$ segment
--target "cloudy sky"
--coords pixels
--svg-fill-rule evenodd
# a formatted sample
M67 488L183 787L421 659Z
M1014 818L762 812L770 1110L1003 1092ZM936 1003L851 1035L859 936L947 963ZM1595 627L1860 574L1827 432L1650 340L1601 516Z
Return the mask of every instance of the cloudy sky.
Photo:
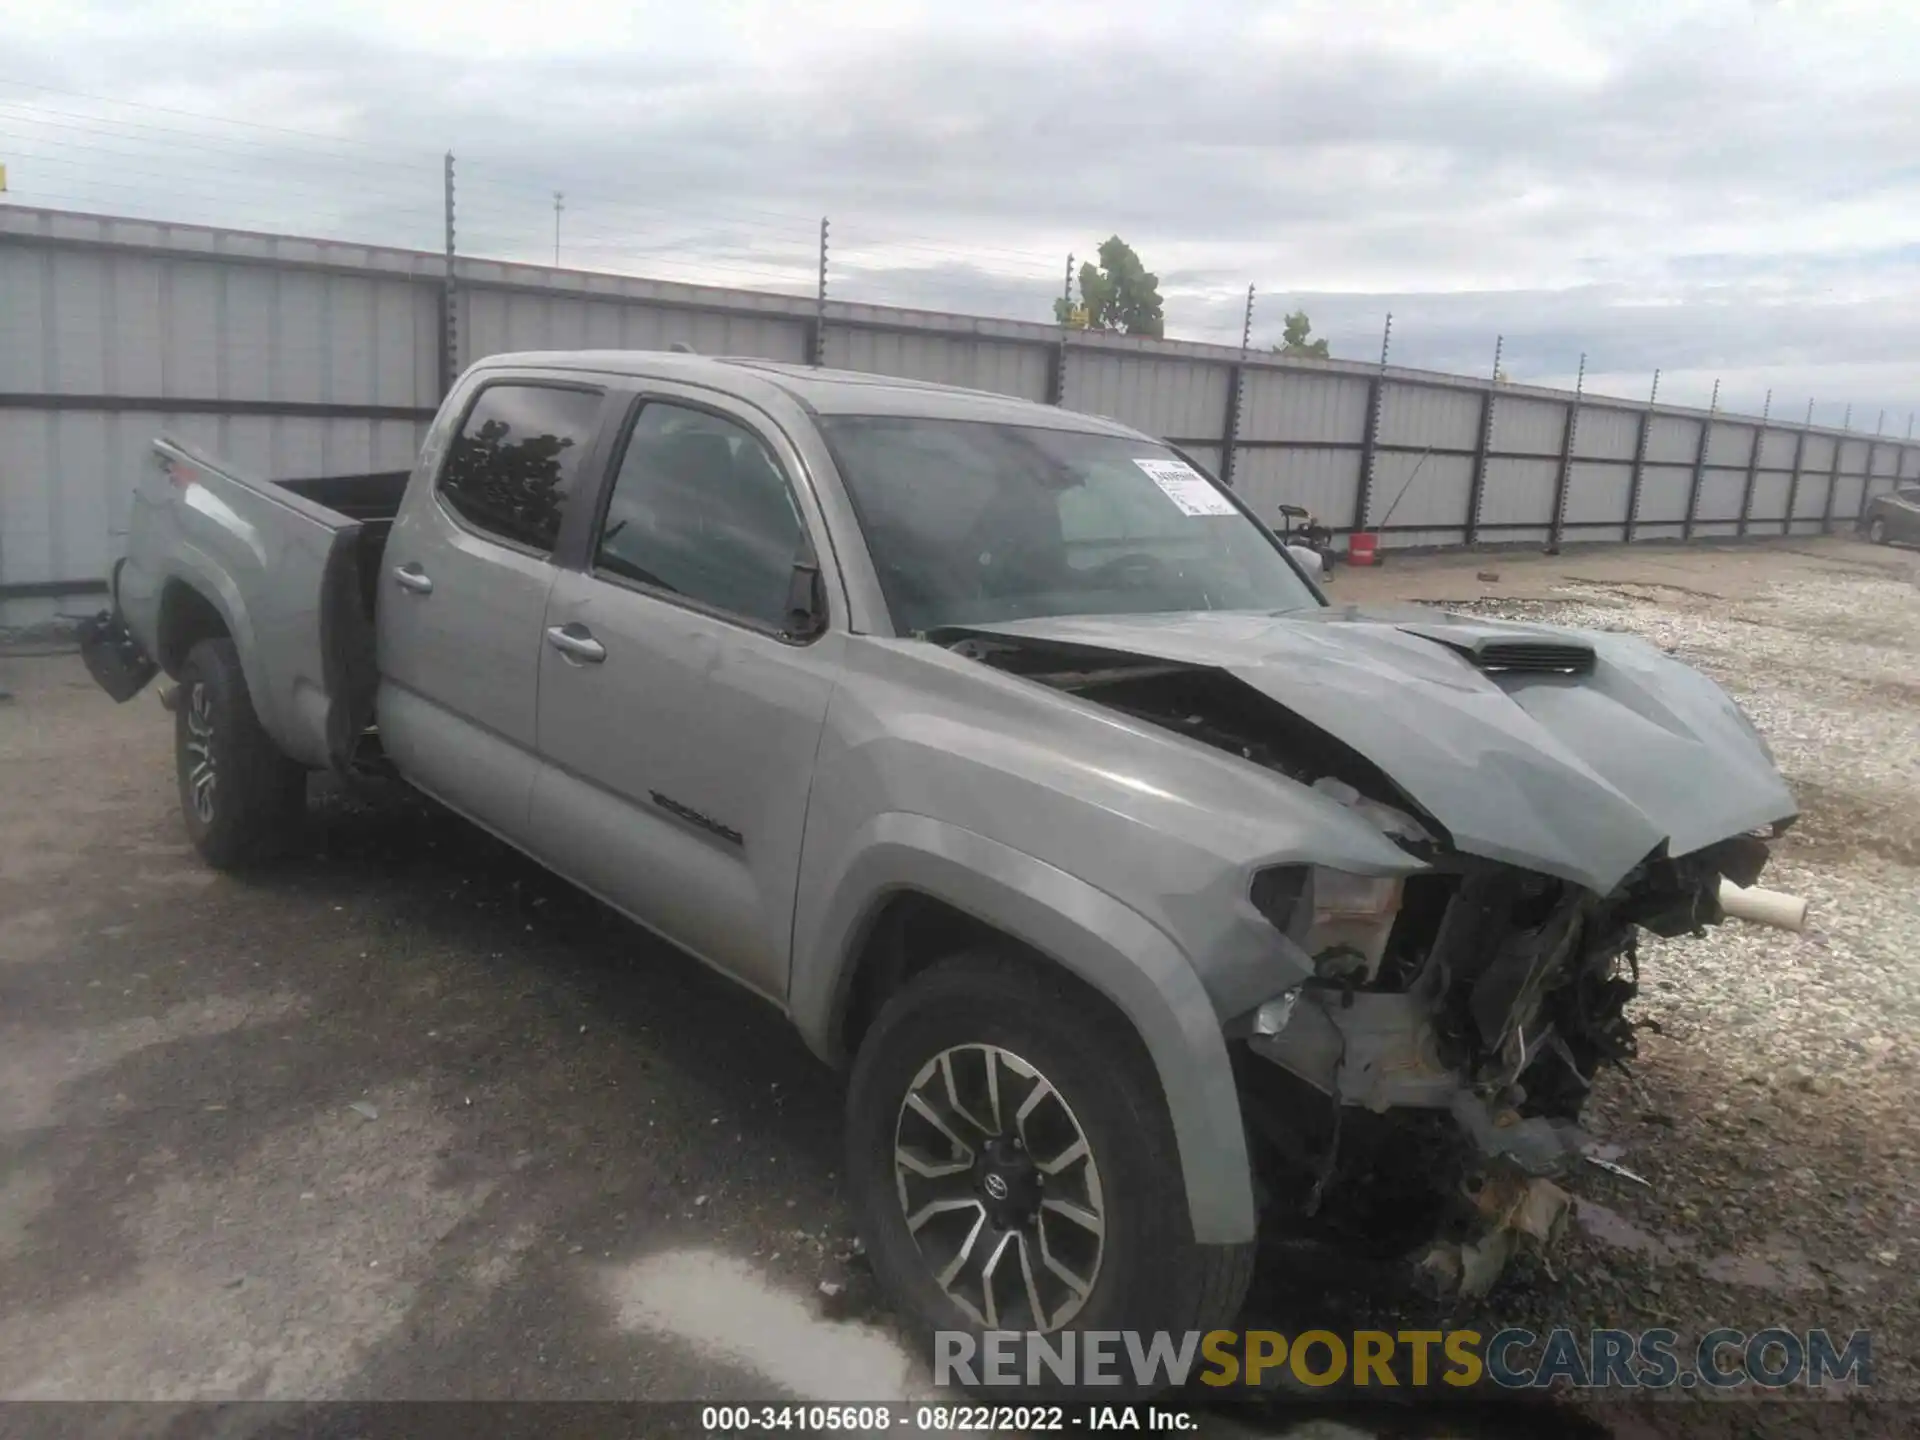
M1119 232L1161 276L1171 336L1237 342L1246 285L1257 286L1255 344L1276 340L1284 311L1303 306L1340 357L1374 358L1390 310L1397 363L1485 373L1500 333L1514 380L1569 384L1582 351L1595 389L1640 396L1658 365L1663 399L1703 404L1717 375L1726 408L1757 410L1771 386L1775 413L1836 423L1850 401L1855 427L1902 433L1920 400L1920 5L1812 0L1287 2L1008 0L543 0L542 4L255 0L247 9L188 0L35 0L10 10L0 48L0 148L17 202L439 248L442 151L457 152L462 249L550 262L558 189L563 264L811 292L818 216L831 215L832 293L840 297L1047 319L1068 255Z

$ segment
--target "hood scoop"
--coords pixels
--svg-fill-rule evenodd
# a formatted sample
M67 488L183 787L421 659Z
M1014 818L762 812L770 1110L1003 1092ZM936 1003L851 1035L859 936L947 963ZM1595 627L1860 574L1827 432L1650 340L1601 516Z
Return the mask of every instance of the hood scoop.
M1423 624L1398 626L1404 632L1449 647L1483 672L1491 674L1553 674L1583 676L1591 674L1595 667L1595 651L1589 643L1548 633L1517 633L1512 628L1483 628L1470 624Z
M1555 639L1483 641L1467 651L1468 656L1482 671L1534 673L1591 674L1595 663L1595 653L1589 645Z

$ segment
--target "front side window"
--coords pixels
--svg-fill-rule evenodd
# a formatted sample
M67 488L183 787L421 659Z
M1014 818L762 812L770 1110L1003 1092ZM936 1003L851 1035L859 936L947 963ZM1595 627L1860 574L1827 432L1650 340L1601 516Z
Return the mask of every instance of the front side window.
M1098 434L977 422L870 416L827 416L820 422L857 513L897 630L916 634L943 627L1075 614L1130 614L1219 609L1269 612L1317 606L1318 600L1263 527L1236 508L1214 483L1160 444Z
M437 483L440 496L463 518L482 531L543 552L553 550L579 470L595 432L602 396L595 392L529 385L495 384L480 391L449 450Z
M804 530L791 490L765 444L746 427L713 413L673 404L649 402L639 413L616 475L594 560L596 572L631 581L771 628L784 629L796 562L807 552Z

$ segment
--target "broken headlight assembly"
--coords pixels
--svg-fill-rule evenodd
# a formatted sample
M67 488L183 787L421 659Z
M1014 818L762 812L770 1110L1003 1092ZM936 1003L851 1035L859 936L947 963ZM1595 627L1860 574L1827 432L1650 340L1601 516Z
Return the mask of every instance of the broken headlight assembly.
M1316 978L1338 985L1363 985L1371 982L1377 974L1402 903L1405 882L1398 876L1368 876L1315 865L1269 867L1254 878L1251 897L1257 909L1312 960Z

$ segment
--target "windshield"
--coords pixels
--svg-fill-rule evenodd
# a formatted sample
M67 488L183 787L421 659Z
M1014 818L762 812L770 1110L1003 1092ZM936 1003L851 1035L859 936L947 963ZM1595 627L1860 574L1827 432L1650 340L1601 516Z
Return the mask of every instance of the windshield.
M1203 610L1275 611L1317 606L1318 600L1263 527L1239 510L1214 483L1160 444L1097 434L966 421L830 415L820 421L857 514L897 630L916 634L948 626L1078 614L1130 614Z

